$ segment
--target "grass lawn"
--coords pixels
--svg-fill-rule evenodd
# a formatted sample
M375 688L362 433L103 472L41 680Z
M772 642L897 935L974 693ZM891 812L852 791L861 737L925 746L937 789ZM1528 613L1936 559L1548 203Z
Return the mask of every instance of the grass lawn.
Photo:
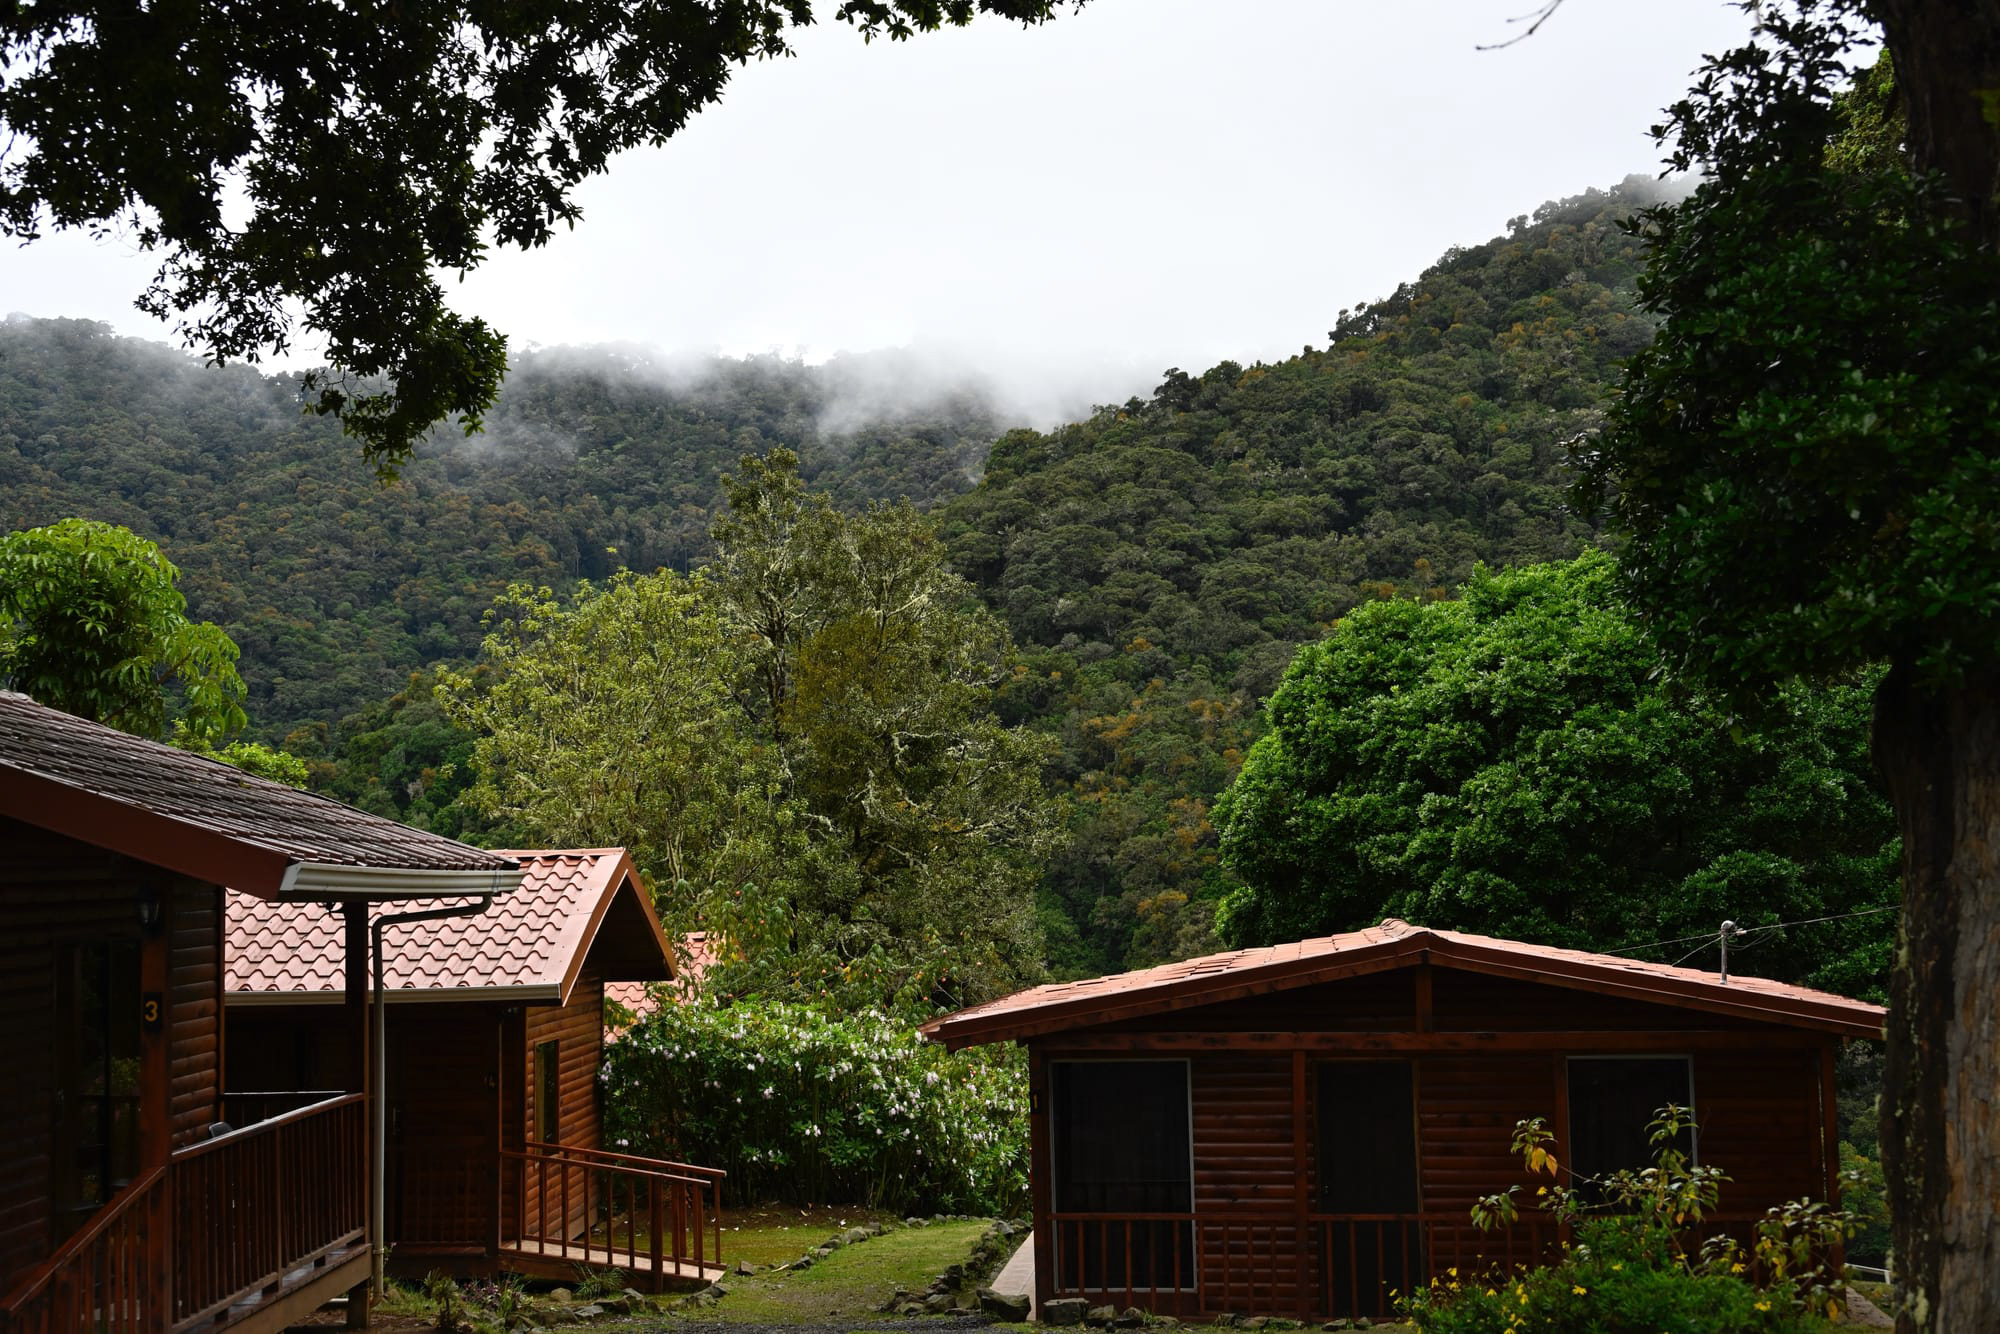
M722 1220L722 1253L729 1267L744 1259L763 1268L789 1262L811 1248L851 1227L899 1220L890 1212L849 1206L805 1206L771 1205L725 1211Z
M778 1324L879 1318L878 1310L898 1284L919 1293L947 1266L963 1262L986 1227L986 1222L939 1223L921 1228L904 1228L839 1250L804 1272L725 1278L728 1294L716 1305L700 1311L699 1319ZM833 1229L824 1226L793 1238L783 1260L797 1259L809 1243L822 1242ZM736 1259L753 1258L745 1248L732 1254L726 1233L725 1254L733 1265ZM850 1227L867 1220L850 1211L846 1215Z

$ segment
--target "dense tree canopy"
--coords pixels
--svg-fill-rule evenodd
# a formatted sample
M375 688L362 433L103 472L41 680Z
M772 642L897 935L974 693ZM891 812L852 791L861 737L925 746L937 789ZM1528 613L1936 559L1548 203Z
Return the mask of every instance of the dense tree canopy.
M214 742L244 725L244 686L236 670L237 648L216 624L190 621L177 583L179 573L154 544L117 525L67 518L49 526L0 536L0 682L52 707L150 738L160 739L174 720L198 741Z
M1617 600L1611 559L1594 555L1572 563L1476 575L1457 602L1378 601L1349 614L1326 640L1303 649L1269 704L1270 727L1217 807L1224 858L1246 883L1225 905L1225 934L1236 944L1270 943L1367 925L1389 914L1425 924L1590 949L1625 948L1713 933L1725 919L1750 927L1847 914L1896 903L1896 836L1887 803L1872 787L1866 754L1867 682L1788 690L1766 717L1747 723L1710 698L1665 687L1657 647ZM1756 937L1755 972L1858 994L1880 994L1889 965L1890 919L1878 916L1790 929ZM1691 952L1679 944L1662 961Z
M581 217L573 192L622 149L666 140L720 94L736 66L789 54L789 30L814 21L809 0L666 0L644 5L554 6L503 3L403 6L299 0L276 6L232 0L134 7L85 3L11 6L0 12L0 129L11 141L0 175L0 234L29 240L48 228L122 228L163 264L139 303L218 361L285 349L297 326L326 338L332 369L307 376L311 406L339 417L376 465L393 472L431 425L457 413L473 424L491 405L507 365L502 334L448 309L437 274L475 268L492 245L534 247ZM988 12L1032 24L1051 17L1055 0L842 0L835 14L867 35L899 39Z
M991 689L1004 672L1005 636L945 568L935 535L907 505L845 516L800 483L794 458L783 451L745 462L717 531L720 557L710 573L622 575L567 599L519 587L501 599L478 666L439 679L445 717L472 737L473 784L459 799L489 821L488 838L630 847L671 919L711 931L719 958L705 980L714 990L861 1004L958 1004L997 995L1041 973L1031 891L1052 836L1053 814L1037 775L1045 747L992 716Z

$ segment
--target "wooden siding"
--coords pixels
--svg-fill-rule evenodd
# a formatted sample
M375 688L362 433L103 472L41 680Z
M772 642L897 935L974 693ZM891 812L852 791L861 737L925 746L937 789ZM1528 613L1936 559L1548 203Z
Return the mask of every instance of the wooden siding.
M535 1140L535 1051L542 1043L558 1042L558 1125L552 1141L570 1147L597 1149L602 1148L598 1082L602 1051L603 1013L603 978L593 970L582 975L567 1005L529 1007L526 1017L520 1123L524 1140ZM564 1200L565 1233L573 1236L587 1226L592 1202L588 1174L577 1173ZM533 1196L525 1202L526 1225L538 1235L554 1235L540 1226L542 1204ZM552 1197L549 1208L553 1215L557 1204Z
M206 1137L206 1127L218 1120L222 1070L221 978L222 956L222 889L184 879L175 886L167 919L170 957L170 1127L173 1146L179 1148Z
M56 946L74 942L139 940L135 901L146 869L102 850L0 816L0 843L9 853L0 864L0 1003L7 1020L0 1028L0 1065L8 1072L0 1084L0 1288L53 1250L51 1188L56 1075Z
M1434 1024L1439 1031L1535 1031L1559 1026L1573 1030L1625 1031L1702 1030L1750 1031L1760 1027L1750 1020L1677 1006L1649 1003L1573 988L1548 985L1442 967L1433 968Z

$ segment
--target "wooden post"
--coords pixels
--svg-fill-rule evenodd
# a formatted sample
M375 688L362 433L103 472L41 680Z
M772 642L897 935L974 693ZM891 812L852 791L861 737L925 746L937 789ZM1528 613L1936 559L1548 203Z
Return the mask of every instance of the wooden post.
M1820 1073L1820 1108L1827 1207L1836 1211L1840 1206L1840 1163L1835 1044L1830 1041L1821 1046ZM1836 1237L1829 1260L1832 1273L1838 1278L1844 1271L1844 1240Z
M369 1146L373 1122L371 1102L376 1093L370 1088L369 961L369 916L366 902L349 902L342 907L344 934L344 986L343 1025L347 1033L349 1057L345 1079L347 1091L366 1094L363 1109L362 1161L345 1165L346 1169L361 1174L363 1219L373 1218L372 1151ZM371 1282L365 1281L347 1292L346 1326L352 1330L371 1327L373 1291ZM365 1239L371 1249L382 1244L371 1232Z
M1571 1153L1567 1067L1567 1056L1560 1050L1552 1054L1554 1089L1554 1128L1558 1174L1571 1169ZM1570 1238L1570 1226L1565 1222L1558 1227L1558 1242L1567 1242Z
M1292 1052L1292 1107L1295 1180L1294 1200L1297 1301L1297 1316L1303 1322L1310 1323L1315 1315L1311 1284L1310 1194L1312 1171L1309 1157L1311 1140L1308 1127L1307 1074L1306 1052L1301 1049Z
M1029 1054L1031 1194L1035 1311L1051 1298L1055 1290L1056 1251L1060 1243L1053 1219L1052 1188L1052 1143L1050 1135L1050 1086L1047 1057L1039 1046L1031 1043ZM1178 1255L1178 1236L1173 1240Z

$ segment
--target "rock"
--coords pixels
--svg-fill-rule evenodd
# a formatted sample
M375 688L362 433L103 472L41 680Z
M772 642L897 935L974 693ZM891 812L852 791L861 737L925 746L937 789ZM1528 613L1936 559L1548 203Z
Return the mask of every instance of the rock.
M625 1316L631 1314L632 1306L630 1299L621 1297L599 1299L595 1304L599 1307L602 1312L620 1316Z
M920 1227L926 1225L926 1220L912 1216L904 1220L905 1225L911 1227Z
M980 1309L993 1315L1004 1321L1021 1322L1028 1320L1032 1302L1028 1295L1001 1294L990 1288L979 1288L977 1295Z
M1115 1328L1135 1328L1144 1325L1146 1320L1146 1313L1136 1307L1129 1307L1124 1309L1113 1323Z
M1082 1298L1052 1299L1042 1305L1039 1312L1042 1323L1052 1326L1065 1326L1082 1324L1089 1304Z
M734 1267L734 1273L743 1276L750 1276L759 1272L759 1266L747 1260L737 1261Z
M858 1229L870 1237L879 1237L884 1231L886 1227L882 1224L871 1222Z
M809 1253L814 1259L824 1259L831 1255L836 1247L829 1245L823 1244L812 1249Z
M814 1255L807 1254L792 1263L789 1267L793 1272L800 1272L812 1268L815 1262Z
M934 1293L924 1299L923 1305L925 1312L933 1314L942 1314L957 1304L955 1296L949 1292L944 1293Z
M943 1277L955 1281L963 1278L965 1271L964 1264L952 1264L947 1266L943 1272Z
M925 1309L922 1303L912 1301L906 1303L899 1308L899 1313L906 1316L919 1316L925 1314Z
M573 1300L573 1294L570 1289L562 1287L553 1288L547 1295L549 1301L566 1304Z
M646 1300L646 1295L635 1288L628 1286L622 1290L622 1296L635 1302L642 1303Z
M842 1234L829 1238L816 1249L823 1251L829 1251L841 1248L848 1244L846 1236Z
M1268 1317L1248 1317L1237 1321L1237 1327L1246 1330L1256 1331L1265 1329L1272 1323Z
M703 1292L713 1300L719 1299L727 1295L730 1289L718 1281L710 1284Z
M873 1235L861 1227L855 1227L841 1234L840 1240L843 1244L850 1245L866 1241Z
M1109 1305L1088 1307L1085 1318L1087 1324L1099 1327L1108 1327L1117 1317L1117 1312L1115 1308Z
M593 1319L604 1314L604 1308L598 1304L592 1303L573 1308L573 1314L580 1320L588 1320Z

